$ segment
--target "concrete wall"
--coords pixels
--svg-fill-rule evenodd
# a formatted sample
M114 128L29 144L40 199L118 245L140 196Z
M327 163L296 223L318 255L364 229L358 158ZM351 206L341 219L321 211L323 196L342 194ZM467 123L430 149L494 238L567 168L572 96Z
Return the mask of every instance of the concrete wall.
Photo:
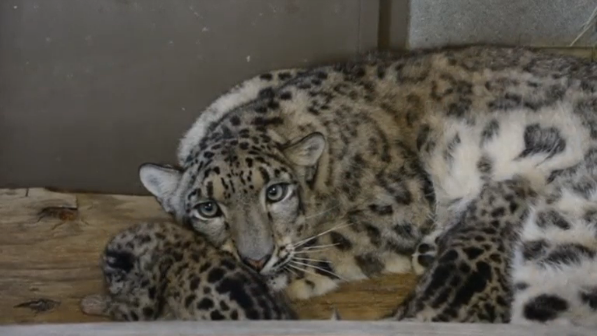
M203 108L220 93L241 80L269 69L310 65L343 58L377 46L378 0L323 0L311 1L289 0L180 0L174 1L152 0L135 1L131 0L1 0L0 5L0 187L50 186L69 189L109 192L135 193L143 191L137 179L137 166L144 161L174 162L177 141Z
M408 46L414 48L440 46L446 44L492 43L543 46L568 46L580 32L581 25L586 22L597 4L596 0L410 0L410 21L408 37ZM590 46L596 44L594 26L577 45ZM394 0L400 4L404 0Z
M535 45L568 45L597 5L595 0L248 0L145 0L141 1L127 0L1 0L0 5L0 187L49 186L74 190L129 193L144 192L137 179L137 166L144 161L173 162L178 139L207 104L229 87L248 77L270 69L312 65L343 58L374 48L411 48L481 42ZM592 30L579 45L593 45L596 33Z

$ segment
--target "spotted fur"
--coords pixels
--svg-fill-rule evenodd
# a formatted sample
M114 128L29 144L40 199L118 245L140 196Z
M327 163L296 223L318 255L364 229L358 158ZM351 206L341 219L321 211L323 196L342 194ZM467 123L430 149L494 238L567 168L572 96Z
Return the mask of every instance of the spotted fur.
M517 245L513 265L512 283L517 293L512 306L513 322L522 324L539 323L571 324L597 327L597 146L588 151L583 163L560 172L555 182L547 186L545 193L536 206L532 207Z
M412 52L406 55L377 57L297 71L281 79L278 73L257 77L218 100L217 107L205 110L181 141L178 153L180 169L146 164L139 170L142 183L177 220L206 236L215 246L234 255L270 279L270 283L295 298L306 298L332 291L340 281L351 281L388 273L410 272L412 259L415 271L425 272L424 260L433 261L415 252L417 244L431 242L448 230L456 214L478 198L487 182L508 180L521 175L539 194L567 186L561 202L571 204L569 194L592 198L592 177L581 172L576 184L567 178L597 145L597 67L592 61L522 48L474 46ZM571 222L588 225L578 213L562 214L563 210L550 208ZM594 236L568 238L588 248L594 244ZM583 287L584 298L574 302L591 302L592 291ZM283 197L272 202L267 199L281 187ZM212 217L201 216L215 205L219 211ZM593 260L592 253L583 253L583 260ZM586 274L582 262L578 272Z
M216 249L200 237L176 224L166 223L142 223L131 227L119 233L107 244L101 259L101 267L105 278L106 294L90 295L82 300L82 310L88 314L108 316L117 321L188 320L267 320L296 319L296 315L283 294L273 292L262 277L227 253Z
M418 246L418 253L422 256L434 255L426 271L418 282L416 288L389 319L429 322L505 323L510 321L512 290L510 270L515 246L522 228L523 221L536 194L525 179L517 178L510 180L486 183L477 199L467 204L463 211L455 211L458 215L448 229L432 244L425 243Z

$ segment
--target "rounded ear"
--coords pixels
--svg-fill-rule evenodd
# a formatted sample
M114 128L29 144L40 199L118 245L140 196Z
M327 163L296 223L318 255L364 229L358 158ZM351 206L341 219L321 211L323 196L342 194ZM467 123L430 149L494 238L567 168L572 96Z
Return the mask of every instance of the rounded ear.
M139 177L144 187L162 203L173 195L177 188L182 175L180 171L172 167L150 163L144 163L139 168Z
M326 144L326 140L323 134L318 132L314 132L296 141L292 141L292 143L283 150L283 152L287 159L298 166L313 166L317 163L324 151Z

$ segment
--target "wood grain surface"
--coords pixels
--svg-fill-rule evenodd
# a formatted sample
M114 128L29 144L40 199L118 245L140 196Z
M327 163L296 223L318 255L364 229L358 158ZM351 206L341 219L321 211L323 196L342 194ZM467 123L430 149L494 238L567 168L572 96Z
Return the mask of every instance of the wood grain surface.
M135 222L169 219L152 197L136 196L63 193L39 189L0 190L0 298L0 324L90 322L106 321L101 318L83 315L79 308L79 301L83 296L100 292L102 288L101 272L98 266L100 252L111 236ZM347 284L330 294L310 300L294 302L302 319L328 319L334 306L346 320L373 320L391 311L404 297L416 282L412 274L381 277L377 279Z

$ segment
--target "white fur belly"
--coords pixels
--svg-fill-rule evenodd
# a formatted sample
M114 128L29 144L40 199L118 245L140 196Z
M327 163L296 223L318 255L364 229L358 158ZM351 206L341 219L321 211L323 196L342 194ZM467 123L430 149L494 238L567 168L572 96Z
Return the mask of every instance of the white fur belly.
M436 139L436 146L425 161L426 166L430 173L434 184L439 207L449 204L455 200L460 199L465 202L475 197L480 191L484 179L501 180L510 178L515 175L521 175L533 182L538 187L542 186L552 171L573 166L582 160L590 144L589 131L581 124L581 120L571 112L572 108L570 104L562 103L536 111L523 110L498 111L480 116L470 123L460 120L438 120L432 124L442 125L443 131Z

